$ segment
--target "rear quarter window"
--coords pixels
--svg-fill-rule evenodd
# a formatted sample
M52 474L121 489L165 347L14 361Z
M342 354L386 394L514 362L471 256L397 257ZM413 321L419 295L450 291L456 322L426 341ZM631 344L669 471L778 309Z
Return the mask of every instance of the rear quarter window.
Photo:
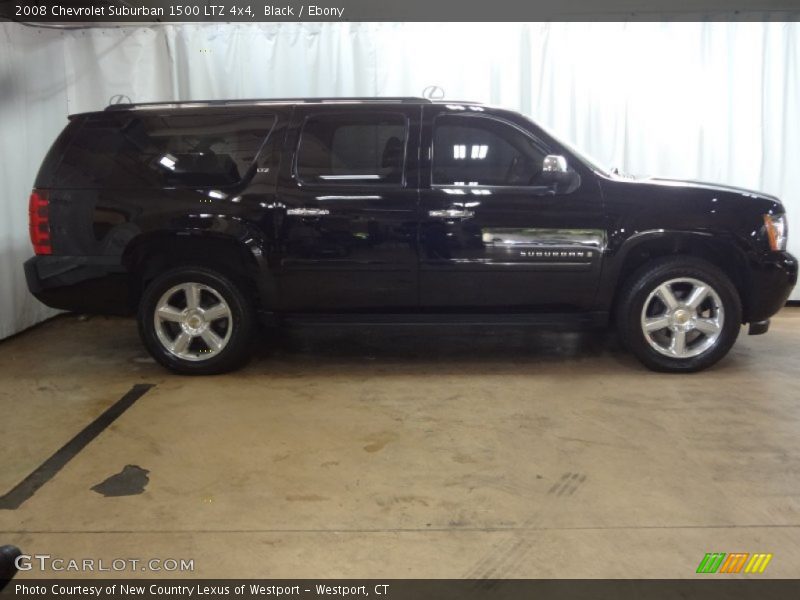
M140 115L133 112L89 117L75 133L58 170L58 187L146 188L159 187L223 187L237 184L249 175L275 121L271 115Z

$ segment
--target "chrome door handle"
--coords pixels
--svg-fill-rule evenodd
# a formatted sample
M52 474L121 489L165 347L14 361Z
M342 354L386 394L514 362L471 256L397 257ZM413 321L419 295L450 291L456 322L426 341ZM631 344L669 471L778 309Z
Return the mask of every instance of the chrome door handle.
M296 216L322 216L330 214L330 211L327 209L313 208L293 208L287 210L286 213L287 215Z
M474 217L474 211L463 209L452 209L436 210L432 210L428 212L429 216L434 218L455 219L465 219Z

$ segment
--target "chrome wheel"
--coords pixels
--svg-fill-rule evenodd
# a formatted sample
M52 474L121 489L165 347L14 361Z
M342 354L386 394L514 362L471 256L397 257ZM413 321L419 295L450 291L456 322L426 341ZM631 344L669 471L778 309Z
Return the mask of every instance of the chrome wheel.
M708 284L695 278L675 278L662 283L651 292L644 303L641 315L641 327L645 338L651 347L661 354L673 358L690 358L700 355L714 346L721 335L724 323L724 309L719 294Z
M207 360L219 354L229 342L232 331L232 311L221 295L211 287L200 283L186 282L175 286L166 291L158 300L154 314L155 331L159 341L168 352L178 358L190 361L200 361Z

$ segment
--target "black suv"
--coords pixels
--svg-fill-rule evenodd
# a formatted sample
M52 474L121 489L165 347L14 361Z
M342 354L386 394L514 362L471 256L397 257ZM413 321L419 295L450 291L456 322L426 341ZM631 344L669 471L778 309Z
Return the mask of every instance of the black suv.
M729 187L658 179L639 180L606 171L518 113L467 102L435 102L414 98L225 101L113 105L103 111L74 115L43 161L30 201L30 232L36 255L25 264L29 288L45 305L82 312L137 313L142 340L158 362L180 373L219 373L235 368L248 358L259 320L272 325L291 318L348 322L430 322L605 325L614 320L623 341L647 367L665 371L695 371L712 365L727 353L745 322L753 334L767 331L769 317L782 307L797 279L797 261L787 252L785 211L776 197Z

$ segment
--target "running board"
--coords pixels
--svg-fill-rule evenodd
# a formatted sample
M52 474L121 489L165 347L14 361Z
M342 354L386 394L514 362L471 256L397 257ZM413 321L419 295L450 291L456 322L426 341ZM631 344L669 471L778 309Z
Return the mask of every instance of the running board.
M607 312L587 312L585 313L498 313L494 314L474 313L339 313L334 314L324 313L294 313L276 316L279 323L290 325L340 326L361 325L419 326L442 325L462 326L466 325L485 326L534 326L546 329L581 329L606 327L609 321Z

